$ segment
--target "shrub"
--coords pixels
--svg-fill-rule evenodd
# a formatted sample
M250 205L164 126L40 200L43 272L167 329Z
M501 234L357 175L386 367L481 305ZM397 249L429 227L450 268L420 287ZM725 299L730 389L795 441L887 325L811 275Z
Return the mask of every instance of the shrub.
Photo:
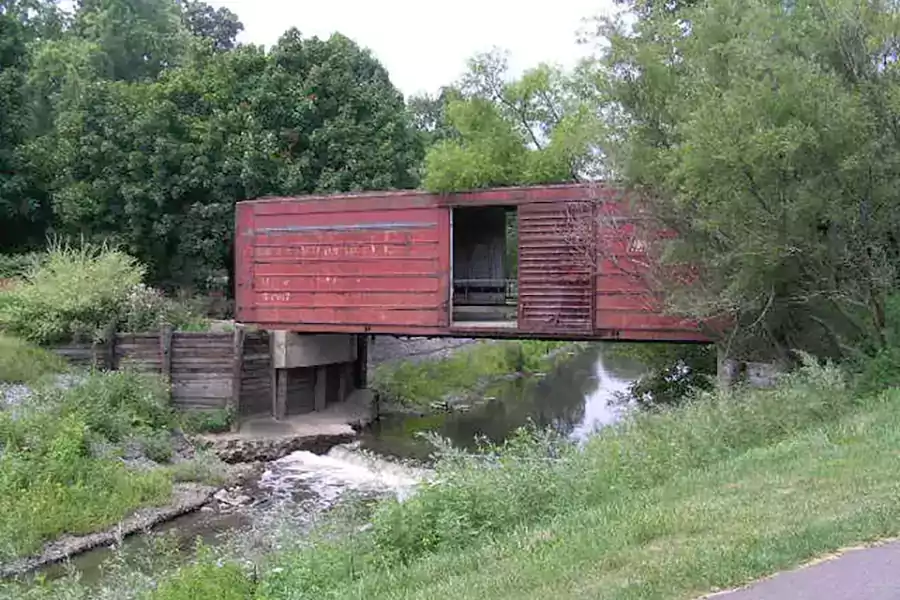
M136 507L166 502L171 495L171 482L163 472L131 472L118 460L93 458L87 449L91 433L87 423L76 413L65 414L42 405L40 410L34 409L13 419L8 413L0 413L0 439L3 447L0 456L0 558L7 558L35 552L46 541L63 533L84 534L112 525Z
M31 252L33 253L9 254L0 254L0 279L13 279L23 277L37 266L44 258L44 254Z
M182 413L179 417L182 429L187 433L193 434L210 433L220 433L229 431L235 417L230 409L215 409L213 410L207 410L189 411Z
M13 383L35 383L47 375L65 372L68 368L66 363L62 358L55 354L18 339L0 334L0 382Z
M140 283L145 269L132 257L120 251L106 247L85 244L79 247L56 245L49 250L44 260L32 266L24 276L21 283L1 293L6 298L0 305L0 328L35 343L44 344L75 339L92 339L101 337L105 329L119 320L122 308L131 290Z
M140 433L170 429L176 420L171 406L168 387L164 380L158 375L123 370L111 372L96 372L89 375L75 387L65 390L45 390L40 392L45 395L57 395L65 413L76 413L82 417L90 431L112 442L120 442L133 433Z
M175 453L170 433L166 430L157 430L141 435L139 439L143 453L149 459L157 463L170 463Z
M141 283L145 269L137 260L125 253L103 245L84 244L78 247L55 244L40 260L33 258L17 284L0 293L0 328L35 343L46 344L75 340L102 339L111 325L133 332L157 330L165 321L177 329L204 330L208 328L208 320L199 315L189 303L166 298L162 293Z
M873 394L892 387L900 387L900 293L889 297L885 307L885 328L882 333L883 339L879 349L871 356L864 357L857 363L856 376L857 391L862 394Z
M137 284L128 292L122 312L122 317L120 325L123 330L131 332L141 332L159 329L165 323L171 324L173 328L181 330L202 331L208 329L208 320L195 311L189 302L176 300L166 297L158 290L149 287L143 284Z
M177 463L168 468L174 482L198 482L213 486L222 485L228 481L228 466L214 454L206 451L199 451L192 459Z
M175 574L161 583L155 591L148 595L148 600L198 600L205 599L228 600L249 600L253 597L255 585L241 566L233 562L219 561L202 553L197 562L180 568Z

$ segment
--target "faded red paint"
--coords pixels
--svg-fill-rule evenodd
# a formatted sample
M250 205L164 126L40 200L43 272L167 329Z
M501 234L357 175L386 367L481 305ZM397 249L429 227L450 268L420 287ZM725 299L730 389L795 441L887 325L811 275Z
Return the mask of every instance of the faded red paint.
M557 201L553 202L530 202L519 205L518 228L519 254L519 312L518 329L527 333L546 333L561 332L586 335L593 334L593 309L594 283L592 275L593 267L591 263L580 259L571 247L571 241L566 239L565 228L570 219L591 220L588 204L578 204Z
M445 195L414 191L382 192L267 199L238 203L236 219L237 319L266 328L309 332L362 333L437 336L446 335L571 339L708 342L696 324L660 314L659 303L635 271L640 272L641 249L622 227L598 230L598 211L621 227L624 216L616 188L576 184L493 189ZM454 206L517 205L519 226L519 306L517 327L489 328L450 327L451 210ZM600 247L593 265L584 261L565 232L572 219L580 219Z

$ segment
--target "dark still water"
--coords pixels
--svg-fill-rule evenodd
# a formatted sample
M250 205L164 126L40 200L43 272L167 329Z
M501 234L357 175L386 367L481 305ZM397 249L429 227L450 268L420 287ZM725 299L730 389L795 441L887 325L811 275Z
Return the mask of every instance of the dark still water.
M421 417L397 416L383 417L360 437L360 447L380 455L425 461L432 450L431 445L421 437L421 433L432 432L463 448L474 448L479 438L497 442L504 440L519 428L531 423L541 428L551 427L575 439L583 439L598 427L616 422L623 408L617 404L617 394L626 392L631 382L641 376L641 366L631 361L604 353L602 345L589 348L562 362L551 372L542 377L524 377L498 384L484 394L483 398L472 398L471 409Z

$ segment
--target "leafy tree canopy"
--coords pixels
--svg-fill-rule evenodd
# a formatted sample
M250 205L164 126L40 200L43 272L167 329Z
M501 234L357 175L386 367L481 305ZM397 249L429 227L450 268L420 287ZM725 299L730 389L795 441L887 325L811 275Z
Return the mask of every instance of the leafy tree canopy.
M0 11L0 26L16 34L0 36L0 59L5 67L0 78L0 128L0 221L4 226L31 217L37 226L22 240L40 244L45 232L117 242L150 267L150 280L158 284L202 286L230 269L234 202L264 195L415 187L423 150L399 93L378 61L348 38L337 34L327 39L305 38L296 30L287 31L270 51L236 44L235 37L243 27L231 11L214 9L196 0L81 0L53 33L29 33L22 20ZM12 249L11 239L4 236L2 245Z
M438 98L416 98L411 103L417 123L432 144L427 153L424 171L424 186L430 190L441 192L494 186L569 181L593 175L597 164L597 142L602 128L596 100L581 84L582 73L566 73L556 67L541 65L527 72L519 79L509 79L506 56L498 50L475 57L470 61L468 73L456 85L446 88Z
M886 297L897 288L900 259L900 201L897 194L900 174L900 111L897 54L900 20L896 3L883 1L827 0L709 0L677 4L636 3L636 19L603 21L598 29L600 77L596 83L610 98L610 147L616 171L655 218L651 226L675 231L678 237L656 244L658 271L674 311L699 317L729 316L739 324L732 341L744 340L763 351L773 347L782 358L792 349L809 350L820 356L840 356L880 346L884 340ZM697 277L690 280L667 277L673 265L693 264Z

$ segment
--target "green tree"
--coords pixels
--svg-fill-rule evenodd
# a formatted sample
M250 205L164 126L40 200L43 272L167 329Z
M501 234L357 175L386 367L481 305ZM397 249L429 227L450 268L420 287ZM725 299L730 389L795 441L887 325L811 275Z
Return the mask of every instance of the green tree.
M190 42L189 34L181 19L177 5L171 0L78 0L73 23L73 34L82 40L96 44L103 56L104 78L112 80L132 81L155 78L165 69L179 64Z
M896 3L878 1L812 0L787 3L773 0L711 0L701 3L679 3L677 8L640 2L636 22L606 21L598 31L603 78L598 83L613 103L610 143L617 173L627 183L652 218L645 234L655 261L654 281L665 287L671 311L701 318L730 317L737 325L730 338L735 345L787 360L793 348L832 358L876 348L884 343L885 301L898 284L900 257L900 202L897 195L900 158L900 100L897 57L900 23ZM678 234L663 240L649 236L662 228ZM685 278L685 264L692 265L692 275Z
M510 79L505 55L497 50L474 58L469 62L469 71L456 86L445 91L442 99L417 99L413 107L418 117L419 127L429 133L431 145L426 156L424 185L432 191L448 191L493 186L570 181L596 174L602 129L595 88L583 85L583 72L566 73L555 67L541 65L527 72L517 80Z
M0 0L0 232L0 251L25 248L42 235L50 215L45 193L24 150L36 127L36 117L27 86L30 63L29 46L37 41L56 34L61 27L61 16L53 3L36 0Z
M416 184L414 169L421 159L421 146L409 121L402 98L379 63L346 37L336 35L326 40L304 38L290 30L269 53L251 45L215 53L198 46L182 56L180 66L165 69L152 81L87 80L76 95L62 95L57 107L54 130L34 150L52 183L53 203L60 230L67 234L116 240L149 266L151 281L176 286L203 286L230 271L234 202L258 196L411 187Z
M199 0L180 0L183 22L189 31L196 37L210 41L215 51L225 51L235 48L237 36L244 28L237 15L228 9L223 7L215 9L208 4Z

